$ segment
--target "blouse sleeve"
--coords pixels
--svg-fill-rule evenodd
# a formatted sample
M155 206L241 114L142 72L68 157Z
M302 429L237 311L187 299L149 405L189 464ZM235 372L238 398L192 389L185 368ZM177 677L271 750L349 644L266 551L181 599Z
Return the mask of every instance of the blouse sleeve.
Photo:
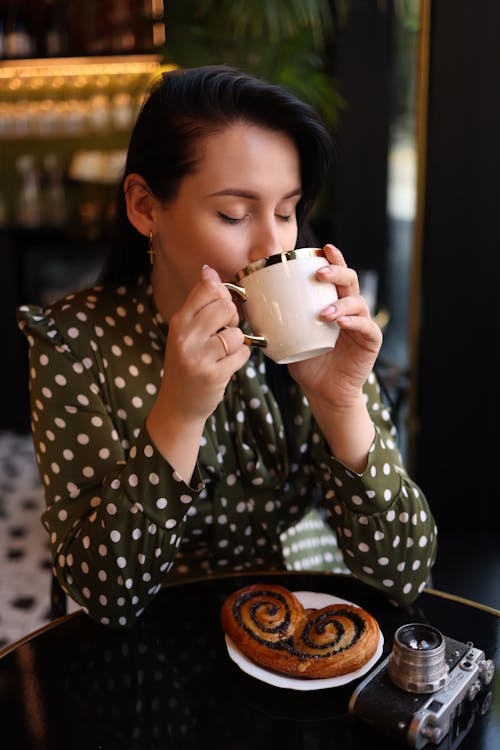
M375 427L375 437L369 453L368 465L362 474L357 474L327 453L317 432L312 435L314 460L322 473L322 485L327 488L324 495L327 510L346 564L356 577L379 589L397 604L406 606L413 602L426 585L436 556L437 529L424 494L407 473L395 441L396 431L387 408L382 401L378 383L373 372L365 385L365 399Z
M95 379L89 359L76 355L69 336L64 337L53 321L36 308L23 306L18 312L19 324L30 344L30 397L32 408L32 426L35 449L46 500L42 521L50 536L54 572L63 588L94 620L116 627L131 627L157 591L171 567L182 536L189 509L203 486L197 470L189 487L154 447L145 426L138 430L134 444L127 451L110 414L109 398L102 383Z

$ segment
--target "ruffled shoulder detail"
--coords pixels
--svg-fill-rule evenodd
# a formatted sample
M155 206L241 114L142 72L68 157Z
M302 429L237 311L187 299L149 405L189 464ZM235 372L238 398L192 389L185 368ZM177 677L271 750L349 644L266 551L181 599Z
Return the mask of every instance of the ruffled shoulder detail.
M68 338L65 337L53 317L47 314L41 307L33 305L22 305L17 310L17 319L19 327L22 332L26 337L30 348L34 346L36 342L45 344L59 352L71 352L71 347ZM45 357L48 355L40 355Z
M26 304L18 307L16 313L18 322L20 326L33 326L36 328L42 323L47 320L43 310L40 306Z
M16 314L18 325L21 331L29 338L30 334L53 340L58 332L54 321L40 306L32 305L22 305L17 308Z

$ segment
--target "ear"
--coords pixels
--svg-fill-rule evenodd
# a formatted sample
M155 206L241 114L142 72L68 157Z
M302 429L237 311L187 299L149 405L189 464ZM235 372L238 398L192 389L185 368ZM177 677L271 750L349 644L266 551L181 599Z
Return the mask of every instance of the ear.
M145 236L149 235L153 228L153 210L155 199L146 182L142 176L138 174L132 173L125 178L123 186L128 219L138 232Z

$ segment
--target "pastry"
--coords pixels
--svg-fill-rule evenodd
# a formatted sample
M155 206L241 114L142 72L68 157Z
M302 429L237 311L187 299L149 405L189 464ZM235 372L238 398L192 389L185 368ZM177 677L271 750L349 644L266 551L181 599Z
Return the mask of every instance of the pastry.
M357 606L340 603L329 605L320 609L305 609L293 593L278 585L256 584L237 590L224 601L221 611L221 622L223 629L241 652L261 666L288 675L305 678L327 678L352 672L362 667L374 654L378 646L380 635L378 624L370 614Z

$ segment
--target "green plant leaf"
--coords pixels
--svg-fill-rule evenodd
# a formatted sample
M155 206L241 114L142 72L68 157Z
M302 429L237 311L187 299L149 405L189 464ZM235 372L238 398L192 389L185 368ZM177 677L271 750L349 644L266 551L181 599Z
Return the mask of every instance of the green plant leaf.
M327 71L325 50L334 33L334 26L328 0L216 0L168 0L165 4L166 43L161 51L163 63L174 63L182 67L192 67L209 64L226 64L235 66L261 77L284 86L317 109L329 125L335 126L340 111L345 105L335 80Z

